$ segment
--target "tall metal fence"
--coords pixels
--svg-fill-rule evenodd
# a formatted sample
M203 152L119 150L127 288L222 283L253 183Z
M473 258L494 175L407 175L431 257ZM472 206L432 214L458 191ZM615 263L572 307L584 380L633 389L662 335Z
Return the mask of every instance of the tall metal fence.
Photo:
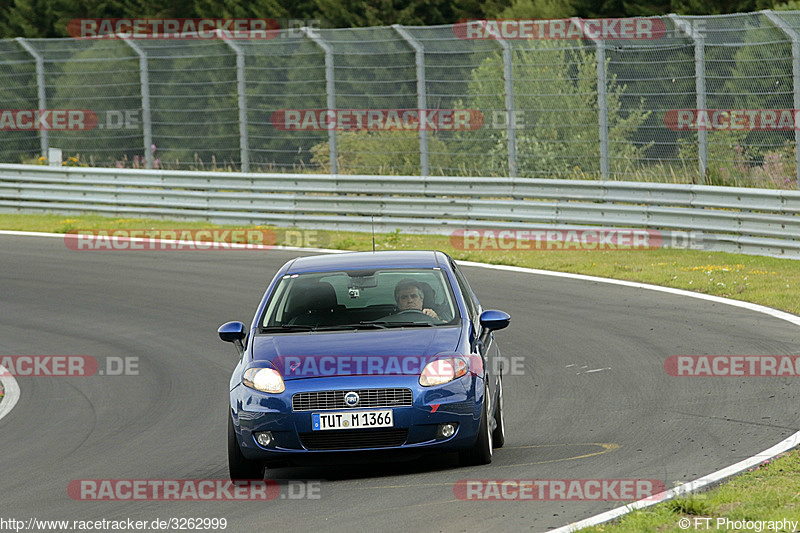
M280 32L271 39L158 40L140 39L16 39L0 41L0 98L4 110L86 110L96 117L96 126L73 131L14 128L7 115L0 116L0 163L41 162L49 147L62 149L67 164L110 167L283 172L600 179L728 185L795 189L800 175L799 134L792 111L800 108L800 12L764 12L708 17L665 16L645 19L654 31L630 38L591 34L520 39L468 38L463 24L427 27L388 27ZM429 128L402 124L403 110L422 110L445 121ZM380 114L373 127L360 130L340 123L361 116L366 122L370 109ZM467 113L469 127L450 127L448 111ZM334 129L318 123L323 117L333 117ZM402 123L393 124L391 110L397 111Z

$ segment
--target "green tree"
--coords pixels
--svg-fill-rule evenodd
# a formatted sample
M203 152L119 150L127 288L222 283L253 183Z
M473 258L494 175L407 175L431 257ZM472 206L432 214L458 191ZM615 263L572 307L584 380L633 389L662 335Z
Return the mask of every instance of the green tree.
M568 18L577 15L577 8L575 4L576 0L512 0L511 5L500 11L497 18L523 18L546 19L555 19Z
M35 61L15 41L0 41L0 101L3 109L38 109L36 82ZM0 131L0 161L17 163L38 157L40 149L39 134L35 131Z
M419 134L415 131L365 131L363 132L341 132L338 136L337 142L338 156L337 161L341 174L415 175L419 175L421 171L419 153ZM429 147L431 174L436 175L453 174L452 169L456 169L460 161L444 141L434 136L429 136ZM312 161L324 172L330 172L329 145L326 141L317 144L310 149L314 155ZM386 149L391 145L391 150Z
M75 40L65 44L56 40L49 43L73 54L67 61L47 64L47 84L55 88L48 98L48 107L54 109L86 109L96 113L100 126L88 131L50 131L50 145L65 150L64 157L80 154L82 160L88 160L99 165L113 165L115 161L144 156L141 123L141 104L138 56L123 42L116 40ZM126 111L131 120L129 124L125 124Z
M516 133L519 175L546 177L585 175L596 176L599 172L599 142L596 63L594 51L587 47L568 48L555 41L535 41L514 50L512 58L516 109L519 117ZM642 104L626 110L621 109L621 99L626 89L613 75L608 79L607 92L611 172L624 172L639 160L647 146L634 144L629 140L650 114L642 109ZM503 96L502 57L499 53L485 61L473 74L466 106L488 113L505 107ZM483 128L483 137L493 139L493 145L486 154L492 172L507 173L507 137L505 128ZM476 143L469 151L480 148Z

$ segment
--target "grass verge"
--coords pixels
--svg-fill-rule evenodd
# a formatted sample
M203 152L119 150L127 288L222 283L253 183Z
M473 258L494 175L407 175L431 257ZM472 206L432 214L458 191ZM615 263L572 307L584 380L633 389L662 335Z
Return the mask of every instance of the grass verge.
M376 250L431 249L442 250L457 259L583 274L662 285L761 304L800 315L800 262L793 260L694 250L630 250L578 251L574 250L524 251L471 251L456 249L448 236L404 234L397 230L391 233L375 234ZM793 450L705 493L685 497L632 513L615 522L585 530L619 533L649 531L669 532L686 531L677 525L681 518L698 519L696 528L693 521L690 530L705 529L702 524L710 524L718 531L737 531L735 521L800 520L800 452ZM200 222L104 217L91 215L79 216L0 214L0 229L62 233L76 230L246 228L268 229L268 226L224 226ZM372 236L366 233L318 231L310 245L349 250L372 250ZM278 230L278 244L298 244L283 240L284 234ZM731 526L726 522L719 527L716 521L721 518L731 520Z
M645 509L633 511L618 521L580 530L584 532L633 533L655 531L662 533L673 533L689 531L750 531L795 532L800 523L800 453L795 449L735 477L720 486L700 494L691 494ZM790 521L795 522L794 527L782 527ZM680 527L682 519L688 527Z

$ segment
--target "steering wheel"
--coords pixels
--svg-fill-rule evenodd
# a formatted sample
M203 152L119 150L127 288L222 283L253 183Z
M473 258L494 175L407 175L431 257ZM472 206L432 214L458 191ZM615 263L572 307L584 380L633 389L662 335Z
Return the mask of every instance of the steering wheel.
M407 310L400 311L390 316L395 317L399 317L403 315L411 320L416 321L418 317L424 317L427 322L442 321L427 314L420 310L412 309Z

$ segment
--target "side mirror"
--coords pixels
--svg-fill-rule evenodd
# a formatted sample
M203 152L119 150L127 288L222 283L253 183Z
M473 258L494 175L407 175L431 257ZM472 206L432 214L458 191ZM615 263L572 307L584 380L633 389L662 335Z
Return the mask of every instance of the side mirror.
M490 331L499 330L508 327L511 317L505 312L497 310L486 310L480 316L480 322L482 327Z
M234 343L240 354L244 351L243 341L247 335L247 330L244 323L237 321L233 321L224 324L218 328L218 332L219 336L222 341Z

